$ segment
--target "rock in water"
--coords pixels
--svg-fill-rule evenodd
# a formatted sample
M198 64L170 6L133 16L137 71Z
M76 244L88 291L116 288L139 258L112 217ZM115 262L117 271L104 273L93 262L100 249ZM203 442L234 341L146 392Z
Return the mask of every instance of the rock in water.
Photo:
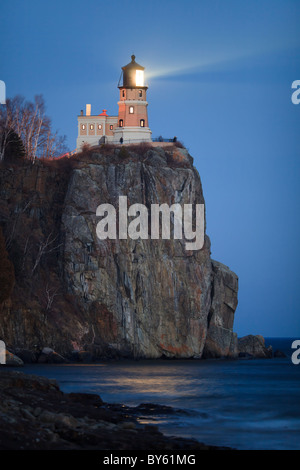
M86 351L95 358L120 356L153 358L164 357L188 358L237 356L236 337L232 330L234 314L237 303L237 276L222 264L210 259L210 240L206 234L203 249L195 251L185 249L186 240L139 239L99 240L96 233L96 226L100 219L96 215L97 206L104 203L112 204L118 210L119 196L127 196L128 205L143 204L150 210L152 204L204 204L201 180L186 149L171 145L167 148L128 147L126 155L119 158L119 150L109 146L97 150L90 155L69 159L67 170L62 163L36 165L15 170L17 174L4 173L0 175L6 206L2 209L6 214L23 213L18 222L21 232L16 234L14 249L23 255L22 269L17 277L19 284L15 290L20 297L13 298L3 308L0 335L10 344L26 349L41 348L46 344L64 357L71 356L73 351ZM38 265L34 265L38 247L50 242L49 253L43 257ZM30 207L16 210L23 196L18 190L31 195L33 201ZM34 285L29 299L26 285L31 278Z
M287 357L286 353L280 350L275 350L274 355L275 358L283 358Z
M240 357L249 357L249 356L257 358L272 358L272 348L270 345L268 348L265 346L265 342L264 338L260 335L248 335L238 339L238 349Z

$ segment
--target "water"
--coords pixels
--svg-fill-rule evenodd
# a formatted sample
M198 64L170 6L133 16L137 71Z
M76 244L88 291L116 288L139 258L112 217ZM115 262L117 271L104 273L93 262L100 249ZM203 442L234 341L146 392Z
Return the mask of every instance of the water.
M143 418L140 422L155 424L166 434L193 438L211 445L227 446L239 449L300 449L300 365L294 365L291 361L291 347L292 339L272 339L266 340L266 344L272 344L274 350L279 348L289 355L285 358L246 360L221 360L189 361L179 360L103 362L99 364L83 365L24 365L24 372L34 373L56 379L64 392L78 391L96 393L100 395L104 401L111 403L122 403L132 406L147 402L172 406L185 411L174 415L159 415Z

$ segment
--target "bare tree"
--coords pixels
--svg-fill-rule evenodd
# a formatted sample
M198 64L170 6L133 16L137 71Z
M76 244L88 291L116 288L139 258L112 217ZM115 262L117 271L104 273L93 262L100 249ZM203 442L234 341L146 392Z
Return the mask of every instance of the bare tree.
M15 132L23 142L27 159L33 162L38 158L52 158L66 152L65 137L59 137L57 132L53 133L51 127L51 119L46 115L45 108L45 103L42 95L36 95L33 102L25 101L24 97L18 96L11 99L7 99L6 106L0 106L0 160L3 160L6 148L9 142L10 132Z
M24 271L25 267L26 259L29 249L29 235L26 239L25 244L23 249L23 253L22 260L21 270Z
M13 142L13 132L11 128L9 126L9 120L7 116L1 123L1 119L0 121L0 161L4 160L5 151L10 143Z
M25 203L23 207L19 207L17 212L16 210L13 216L7 217L8 222L6 226L6 232L5 230L6 240L6 249L10 249L14 241L16 233L20 231L19 224L22 214L24 214L29 207L30 207L34 200L34 198L32 198L25 202Z
M51 308L55 297L59 295L59 289L57 288L51 288L48 283L47 283L45 287L45 295L46 307L46 311L49 311Z
M33 275L37 268L40 263L42 256L44 255L52 252L59 248L62 244L54 245L53 247L53 243L57 240L57 236L56 236L52 238L52 233L50 233L46 239L45 241L40 242L37 255L31 273Z

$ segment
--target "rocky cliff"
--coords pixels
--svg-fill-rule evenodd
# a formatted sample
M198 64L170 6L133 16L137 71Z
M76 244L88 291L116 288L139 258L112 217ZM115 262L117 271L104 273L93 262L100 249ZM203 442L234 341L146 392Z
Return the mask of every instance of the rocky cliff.
M163 148L142 145L123 149L105 146L66 160L5 167L1 169L1 202L0 221L6 241L6 249L15 269L15 285L12 295L1 304L0 337L12 351L35 360L46 345L64 356L97 358L110 356L143 357L149 358L168 357L187 358L237 356L237 339L233 329L234 314L237 304L238 280L236 275L225 266L210 259L210 240L206 234L203 249L197 251L186 250L185 240L117 239L99 240L96 233L97 221L96 208L105 202L117 207L119 195L127 196L128 204L140 203L150 208L151 204L205 204L200 178L186 149L173 145Z

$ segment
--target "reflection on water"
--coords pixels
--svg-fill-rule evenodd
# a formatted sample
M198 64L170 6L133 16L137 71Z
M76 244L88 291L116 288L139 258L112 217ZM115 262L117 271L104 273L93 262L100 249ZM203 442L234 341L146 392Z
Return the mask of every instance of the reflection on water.
M111 403L123 403L130 406L135 406L145 402L173 406L185 412L169 415L161 413L154 416L142 416L140 422L158 424L163 432L174 435L192 437L208 444L229 446L242 449L300 449L300 409L299 402L300 368L292 364L289 357L281 359L240 361L185 361L181 360L159 361L125 361L86 365L26 365L23 371L38 374L57 379L64 392L76 391L98 393L104 401Z

